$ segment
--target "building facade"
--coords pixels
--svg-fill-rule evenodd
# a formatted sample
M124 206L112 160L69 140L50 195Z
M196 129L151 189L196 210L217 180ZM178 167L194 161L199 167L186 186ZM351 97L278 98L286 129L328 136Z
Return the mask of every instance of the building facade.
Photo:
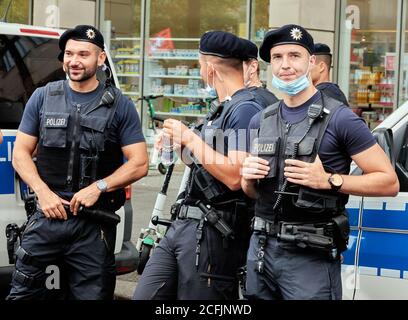
M98 26L103 32L115 63L115 67L123 92L134 100L143 119L144 129L149 129L148 107L137 99L144 95L164 95L154 103L156 113L164 117L176 117L191 122L199 121L207 111L203 84L200 79L197 48L200 36L207 30L224 30L252 40L259 45L266 31L288 23L297 23L307 28L318 42L324 42L331 47L333 54L332 78L346 94L354 111L365 119L372 129L395 109L408 100L408 56L406 23L408 12L408 0L223 0L26 0L13 0L7 16L9 22L17 22L51 27L66 28L79 24L90 24ZM267 64L262 64L261 77L268 85L272 81ZM1 0L0 5L0 14L2 17L9 0Z

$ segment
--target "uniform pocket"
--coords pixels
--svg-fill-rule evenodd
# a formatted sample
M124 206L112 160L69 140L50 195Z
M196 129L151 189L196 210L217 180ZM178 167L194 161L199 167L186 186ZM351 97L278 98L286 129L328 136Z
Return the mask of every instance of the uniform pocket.
M312 156L314 152L314 148L316 140L314 137L305 137L297 147L296 155L296 159L300 160L301 161L310 162L315 159L311 159L311 155ZM299 141L301 137L289 137L287 141L285 152L285 156L289 158L293 156L297 142Z
M82 133L80 141L80 148L85 150L89 150L104 151L105 138L104 133L108 118L106 118L95 116L91 116L83 115L80 120L80 124L82 129Z
M254 139L253 144L251 149L251 153L253 156L257 156L268 161L270 169L268 174L265 178L273 178L277 175L278 160L278 156L280 144L280 138L278 137L268 138L261 137Z
M44 123L43 146L48 147L65 148L66 146L67 130L69 117L68 113L45 112L44 119Z

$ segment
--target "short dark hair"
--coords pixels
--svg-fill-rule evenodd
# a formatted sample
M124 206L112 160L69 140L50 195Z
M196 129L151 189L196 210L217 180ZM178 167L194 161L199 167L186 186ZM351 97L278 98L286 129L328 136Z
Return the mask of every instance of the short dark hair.
M325 55L319 54L321 55L316 55L316 62L320 62L321 61L327 65L328 71L330 71L332 64L332 56L330 55Z
M221 68L226 67L224 68L232 69L236 71L241 72L243 71L242 60L241 60L237 58L224 58L213 56L207 55L206 57L204 54L206 61L210 61L217 65L221 66Z

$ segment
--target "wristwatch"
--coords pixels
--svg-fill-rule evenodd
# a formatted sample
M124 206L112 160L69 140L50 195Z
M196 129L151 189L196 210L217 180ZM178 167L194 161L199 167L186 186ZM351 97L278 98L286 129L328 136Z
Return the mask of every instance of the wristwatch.
M341 175L336 173L333 173L329 176L328 181L330 185L332 190L337 191L341 188L343 183L343 179Z
M97 188L102 192L100 193L102 193L106 192L108 188L108 186L105 180L101 179L100 181L99 179L96 183Z

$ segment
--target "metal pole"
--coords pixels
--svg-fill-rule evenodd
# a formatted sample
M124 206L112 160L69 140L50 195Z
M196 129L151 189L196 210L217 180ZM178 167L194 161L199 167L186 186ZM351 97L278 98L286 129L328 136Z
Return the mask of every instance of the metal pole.
M247 13L246 17L247 27L247 33L246 38L250 40L251 40L251 36L252 22L252 7L253 1L251 0L247 0Z
M141 20L140 31L141 29L140 39L141 43L140 44L140 57L141 61L140 68L139 89L139 93L141 97L145 95L144 90L145 66L145 62L146 40L146 34L148 29L146 20L148 20L147 16L148 12L148 0L141 0ZM141 120L142 128L143 129L147 128L147 117L145 117L146 111L144 105L144 100L142 99L140 100L141 106L141 112L140 116Z

